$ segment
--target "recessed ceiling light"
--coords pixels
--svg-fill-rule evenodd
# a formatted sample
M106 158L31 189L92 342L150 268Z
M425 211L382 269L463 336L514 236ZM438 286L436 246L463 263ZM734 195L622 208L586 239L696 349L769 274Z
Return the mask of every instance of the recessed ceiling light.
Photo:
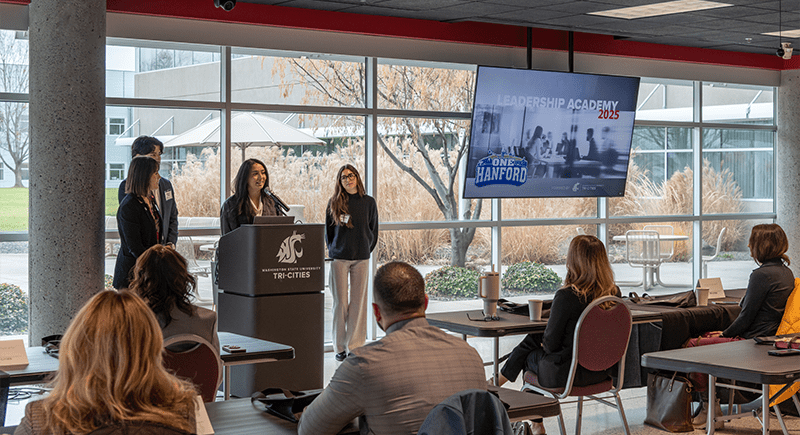
M678 0L633 7L629 7L588 13L591 15L596 15L616 18L629 19L633 19L688 12L702 10L733 6L732 4L721 3L712 1L696 0Z
M784 30L779 32L775 32L763 33L764 35L781 37L790 38L800 38L800 29L796 29L792 30Z

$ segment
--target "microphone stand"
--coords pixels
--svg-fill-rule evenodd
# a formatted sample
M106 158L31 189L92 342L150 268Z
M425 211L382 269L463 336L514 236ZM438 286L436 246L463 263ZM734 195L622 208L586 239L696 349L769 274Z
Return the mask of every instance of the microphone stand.
M286 216L286 214L290 209L277 195L273 193L271 188L269 186L265 186L264 191L274 202L278 206L278 211L281 215Z

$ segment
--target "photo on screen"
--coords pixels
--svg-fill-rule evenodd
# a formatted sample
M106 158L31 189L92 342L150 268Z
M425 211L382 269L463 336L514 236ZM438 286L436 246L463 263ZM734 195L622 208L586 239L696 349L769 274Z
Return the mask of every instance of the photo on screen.
M595 197L624 196L639 83L640 78L478 66L464 193L464 198Z

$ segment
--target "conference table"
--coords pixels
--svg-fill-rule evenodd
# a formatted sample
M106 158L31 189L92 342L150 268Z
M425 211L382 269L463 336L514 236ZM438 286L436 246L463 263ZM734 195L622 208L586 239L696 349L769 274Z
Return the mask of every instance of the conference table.
M230 366L294 359L294 348L290 346L228 332L218 332L221 346L238 346L246 351L231 353L220 349L220 357L223 367L223 373L224 397L226 401L230 398L229 380L230 378ZM30 385L47 381L50 375L56 372L58 368L58 359L45 353L44 347L27 347L26 352L29 364L23 367L9 367L0 369L8 374L10 386ZM7 394L0 398L0 414L3 418L0 422L0 426L3 426L7 400Z
M628 354L626 358L626 386L639 386L640 382L633 382L634 377L644 378L638 363L640 354L648 352L678 347L688 338L709 330L723 330L739 315L740 307L734 303L744 294L744 290L727 290L729 297L719 301L719 305L713 303L702 307L679 308L657 305L627 303L631 311L634 325ZM499 352L499 339L504 336L530 334L543 334L548 320L531 321L527 315L498 311L499 320L487 321L472 319L483 319L482 310L465 310L452 312L429 313L425 316L430 324L461 335L466 340L467 336L493 338L492 362L494 380L498 379L500 357ZM670 334L661 334L662 328L653 324L663 324L663 330L670 331ZM545 301L545 306L549 308L549 301Z
M215 435L250 435L256 433L266 435L293 435L297 433L297 425L267 413L261 403L252 403L250 399L244 398L218 402L205 403L205 407ZM521 391L490 386L490 390L496 392L501 401L508 405L507 412L511 421L517 421L540 417L553 417L559 414L560 406L556 399ZM355 434L359 433L358 421L354 420L338 434Z
M763 419L762 434L768 435L770 415L769 408L769 384L786 386L800 380L800 356L779 357L767 355L773 346L756 344L752 339L733 342L655 352L642 355L641 364L648 368L672 371L704 373L709 375L709 403L715 403L717 378L761 384ZM714 427L716 406L709 406L707 429L709 434L714 434ZM723 420L753 415L745 414L723 416ZM778 413L782 430L786 433L785 426Z

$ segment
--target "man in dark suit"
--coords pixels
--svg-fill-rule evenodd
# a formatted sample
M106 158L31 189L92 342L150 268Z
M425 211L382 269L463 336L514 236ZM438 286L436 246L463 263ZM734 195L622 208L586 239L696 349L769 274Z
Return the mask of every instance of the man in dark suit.
M162 177L159 182L159 189L153 195L161 215L162 227L160 244L169 245L176 245L178 236L178 212L171 183L168 179ZM131 149L132 158L139 156L148 156L154 158L160 166L164 146L162 142L154 137L148 136L140 136L134 140ZM126 180L123 180L119 187L119 203L125 196L125 188Z

